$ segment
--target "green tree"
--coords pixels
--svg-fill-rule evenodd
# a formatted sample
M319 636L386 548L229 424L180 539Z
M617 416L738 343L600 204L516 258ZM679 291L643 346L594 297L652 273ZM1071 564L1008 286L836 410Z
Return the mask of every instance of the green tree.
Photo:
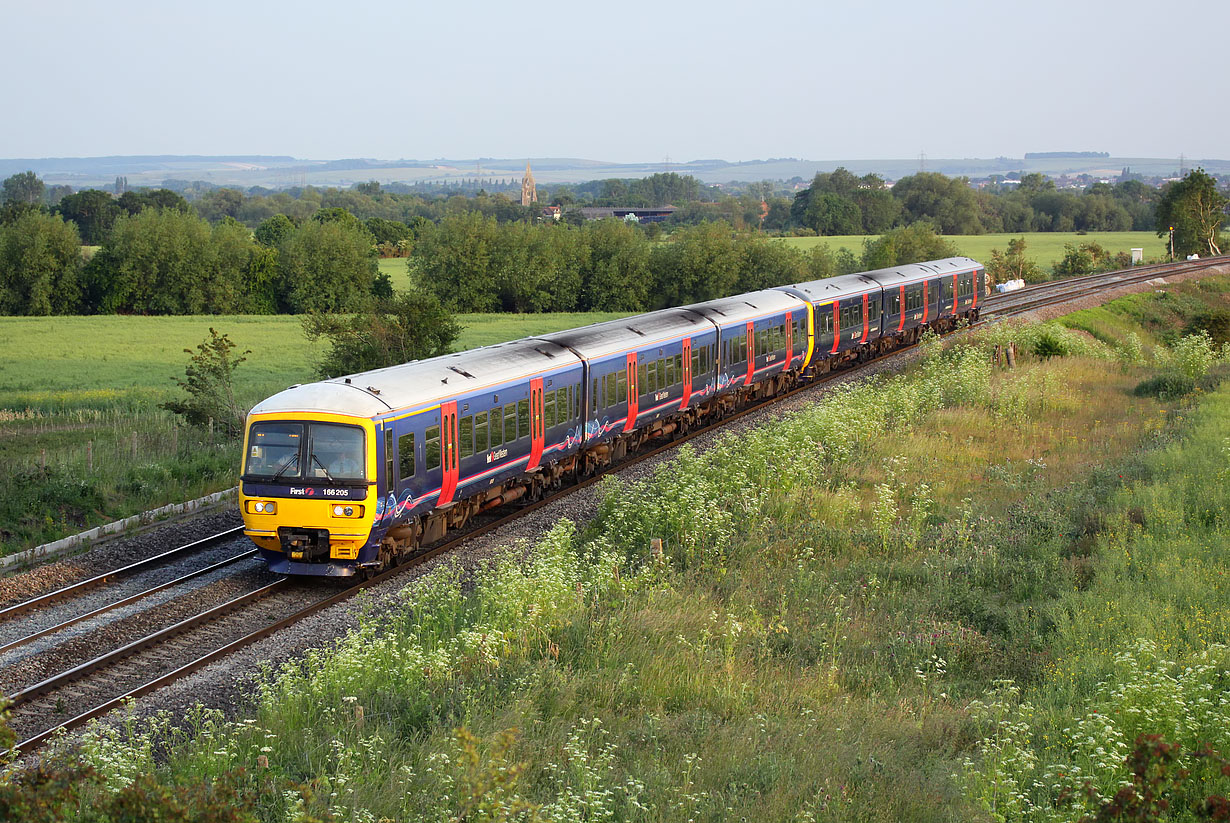
M742 238L737 243L739 274L735 290L739 292L751 291L810 280L806 259L796 248L778 240L771 240L759 235L750 235Z
M120 217L100 249L86 266L85 273L89 303L103 313L176 314L214 313L239 310L240 306L228 301L223 304L211 303L221 294L233 293L234 289L211 282L221 275L213 246L210 226L194 215L172 210L146 210L136 215ZM227 272L223 275L232 281L243 273Z
M1039 266L1031 259L1026 256L1026 242L1024 237L1010 239L1006 253L994 248L991 253L991 260L985 268L991 284L1003 283L1010 280L1021 279L1031 283L1042 279L1042 273Z
M1189 172L1182 180L1169 184L1163 192L1157 207L1157 227L1158 237L1168 237L1172 226L1174 231L1174 254L1181 256L1193 254L1219 255L1222 242L1220 233L1227 220L1226 208L1230 200L1218 189L1216 181L1200 167Z
M930 172L921 172L914 175L905 177L898 181L892 190L893 196L901 202L904 220L911 224L923 220L933 221L943 234L979 234L983 232L983 227L979 219L979 208L973 191L969 187L967 178L950 178L942 174Z
M31 206L37 206L42 203L45 187L43 182L32 170L21 173L15 174L4 180L0 189L0 202L7 204L21 204Z
M284 241L294 233L295 225L285 214L279 213L273 215L262 222L256 229L254 233L255 239L264 246L274 248L280 247Z
M1095 242L1088 242L1077 245L1071 244L1065 244L1065 254L1063 258L1053 264L1053 271L1056 276L1067 277L1086 275L1105 269L1107 264L1112 258L1103 247Z
M588 253L582 275L582 295L580 306L583 310L643 311L647 308L651 274L649 266L650 243L636 227L617 220L600 220L585 224L583 231Z
M159 406L181 416L191 425L203 427L212 423L229 436L236 436L242 432L248 410L240 406L235 397L233 374L251 351L236 355L233 350L237 348L226 334L220 334L211 326L208 338L197 346L195 352L191 349L183 350L191 356L183 378L172 378L187 395L185 399L165 402Z
M495 252L499 227L496 219L474 212L446 216L438 226L424 228L412 253L412 258L418 266L424 287L452 311L481 312L494 311L499 307L496 274L492 266L492 256Z
M87 189L68 196L61 200L57 210L65 219L73 221L77 226L83 243L90 245L101 245L122 211L109 193L93 189Z
M864 243L862 266L867 270L872 270L957 256L959 252L955 245L937 234L930 224L922 222L910 226L892 230L874 240L867 239Z
M826 192L811 195L804 213L804 224L821 235L843 235L860 234L862 230L862 214L857 204L852 200L842 195Z
M116 199L116 205L124 212L130 215L139 213L146 209L174 209L184 212L189 212L191 207L185 199L178 193L165 189L142 191L126 191Z
M310 340L329 339L330 349L316 365L317 374L322 378L354 373L408 362L448 353L462 329L435 296L413 290L375 303L371 310L353 315L309 314L303 318L304 331Z
M10 225L0 226L0 315L46 315L70 313L76 309L80 296L79 278L82 262L79 236L75 226L65 222L60 216L34 211L23 215Z
M350 220L309 221L288 238L279 252L281 279L287 286L284 303L293 312L343 312L362 311L370 305L378 267L370 234L352 216Z
M653 275L651 306L661 307L681 305L732 294L739 277L739 261L729 226L723 223L711 222L679 230L672 236L672 242L655 245L651 251L650 264Z

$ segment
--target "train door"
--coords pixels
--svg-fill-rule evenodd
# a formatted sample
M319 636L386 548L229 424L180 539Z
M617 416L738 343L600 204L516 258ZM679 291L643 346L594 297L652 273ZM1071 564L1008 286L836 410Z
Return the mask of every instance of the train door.
M903 285L899 287L899 293L897 298L899 313L899 319L897 327L898 334L903 330L906 316L906 287Z
M630 431L635 428L639 411L639 389L637 356L636 352L629 352L626 359L627 409L627 414L624 431Z
M452 502L457 487L459 476L458 464L457 407L456 400L441 404L440 444L441 488L438 504L442 506Z
M527 470L533 470L539 466L543 452L545 435L544 424L544 397L543 378L531 378L530 395L530 426L531 446Z
M756 355L754 322L749 320L746 324L746 328L747 374L744 386L751 386L754 381Z
M923 283L923 310L922 323L924 324L928 323L930 302L929 293L929 280L925 280Z
M870 311L869 294L862 295L862 334L859 343L866 343L869 335Z
M785 357L783 367L783 371L789 371L793 355L794 320L792 312L786 314L784 322L785 340Z
M841 336L840 315L840 300L835 300L831 306L832 314L833 336L833 343L831 353L837 354Z
M682 397L680 407L680 411L687 408L692 390L692 384L693 374L691 350L692 352L692 342L690 337L685 337L682 341L682 354L681 358L682 370Z

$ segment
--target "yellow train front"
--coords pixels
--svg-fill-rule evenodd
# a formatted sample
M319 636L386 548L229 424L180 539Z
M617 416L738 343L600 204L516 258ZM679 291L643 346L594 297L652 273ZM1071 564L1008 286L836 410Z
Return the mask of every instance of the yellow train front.
M321 383L289 388L256 406L248 416L239 499L246 535L253 541L273 572L300 575L350 576L360 569L379 567L379 540L373 533L380 501L377 489L377 440L372 415L385 407L372 397L335 384ZM321 406L344 409L348 414L322 410Z

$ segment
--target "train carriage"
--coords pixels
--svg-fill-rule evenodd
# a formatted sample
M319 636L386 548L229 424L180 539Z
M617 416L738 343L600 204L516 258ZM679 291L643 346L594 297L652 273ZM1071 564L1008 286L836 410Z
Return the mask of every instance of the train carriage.
M862 274L852 274L822 280L780 287L776 289L806 302L812 307L815 354L808 363L813 373L824 373L839 363L868 356L876 350L881 331L883 308L883 291L879 284Z
M291 388L261 402L250 413L240 494L246 529L272 570L283 573L346 576L358 569L383 566L460 526L478 511L558 484L561 459L580 448L583 364L570 350L543 340L523 340Z
M542 339L569 349L586 362L585 397L585 422L583 436L583 471L587 472L622 456L631 445L686 429L691 416L685 412L713 394L716 383L715 347L717 332L704 318L682 309L667 310L546 335Z
M735 399L770 396L785 390L795 383L811 352L812 346L810 311L808 304L778 290L770 289L691 305L685 308L709 319L719 329L717 392L727 410L734 407Z

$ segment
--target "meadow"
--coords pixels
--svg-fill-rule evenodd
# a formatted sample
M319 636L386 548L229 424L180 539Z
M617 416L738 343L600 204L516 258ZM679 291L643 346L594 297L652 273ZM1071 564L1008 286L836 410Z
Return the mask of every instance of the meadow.
M947 235L943 238L955 243L961 254L984 263L990 261L992 248L1005 252L1009 240L1024 238L1026 243L1026 256L1048 271L1053 263L1063 258L1065 244L1097 243L1112 254L1120 252L1129 253L1131 248L1143 248L1146 260L1162 258L1166 255L1166 243L1153 232L1092 232L1079 234L1074 232L1030 232L1013 234ZM783 242L805 251L822 242L835 252L843 247L860 256L864 242L877 236L830 236L826 237L784 237Z
M5 470L0 483L0 553L7 553L167 503L177 502L234 485L238 445L212 433L190 430L158 405L180 394L172 378L183 376L190 350L207 337L210 326L229 336L246 359L235 372L237 398L246 407L290 385L315 379L313 364L327 344L306 340L299 318L292 316L218 316L150 317L113 315L88 317L0 318L0 464ZM463 330L457 345L464 349L619 317L610 312L521 315L458 315Z
M244 819L652 821L796 820L879 821L1070 821L1099 811L1122 786L1154 789L1186 821L1205 796L1230 790L1218 758L1230 752L1228 563L1222 550L1230 523L1230 391L1224 358L1194 395L1166 402L1137 390L1150 376L1176 367L1169 348L1109 344L1057 325L1000 326L951 347L928 341L922 362L905 375L860 382L773 422L728 438L701 456L686 448L643 481L605 483L598 519L582 528L561 520L529 555L518 545L469 574L448 563L404 589L400 603L363 611L358 630L335 647L265 673L249 705L232 719L203 707L180 722L166 715L91 734L83 751L104 784L83 787L82 811L162 785L234 787L245 800ZM1158 784L1133 779L1128 758L1142 733L1181 744L1169 778ZM1018 369L995 365L992 350L1010 341L1021 347Z

